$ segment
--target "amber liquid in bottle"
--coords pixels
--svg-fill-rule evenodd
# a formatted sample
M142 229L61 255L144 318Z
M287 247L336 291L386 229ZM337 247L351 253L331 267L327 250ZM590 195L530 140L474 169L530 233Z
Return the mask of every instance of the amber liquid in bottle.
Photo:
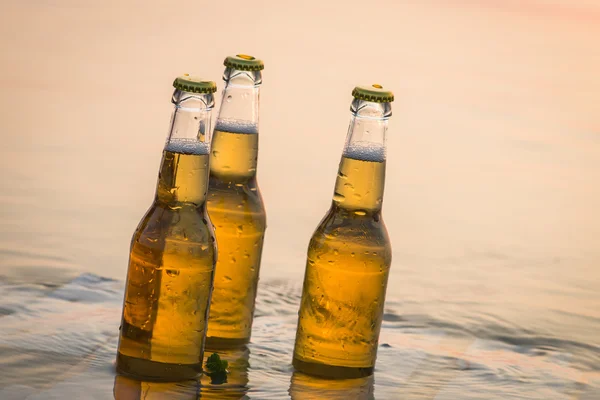
M250 339L264 236L266 228L266 214L256 177L258 150L258 87L260 83L260 71L237 71L228 68L225 72L227 85L223 94L223 101L213 136L210 161L210 175L207 208L215 229L215 233L218 244L218 255L207 337L207 346L214 348L225 348L238 346L247 343Z
M355 115L350 130L347 144L339 166L331 208L318 226L309 243L305 276L293 360L293 364L296 369L307 374L335 378L352 378L368 376L373 372L376 356L389 270L391 263L391 246L381 212L385 178L385 157L384 136L387 125L387 118L374 125L369 121L365 122ZM369 136L364 135L365 127L360 124L371 126L366 132ZM382 106L372 105L376 109Z
M117 359L118 372L141 379L169 381L196 378L202 371L203 351L216 257L216 252L213 228L208 216L205 205L207 189L209 153L208 144L195 139L171 137L164 148L155 200L139 224L132 239ZM179 132L192 116L182 111L174 120Z

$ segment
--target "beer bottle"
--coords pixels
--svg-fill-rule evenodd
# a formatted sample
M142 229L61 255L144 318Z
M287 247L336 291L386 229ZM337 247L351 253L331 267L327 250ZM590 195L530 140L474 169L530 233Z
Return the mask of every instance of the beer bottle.
M211 111L214 105L215 83L188 76L175 78L172 100L174 107L169 134L162 156L155 199L136 229L132 238L116 368L121 373L145 380L183 380L196 377L202 370L204 342L217 253L213 230L205 206L207 190L211 119Z
M212 141L210 160L210 173L207 206L210 217L214 225L218 246L218 256L212 300L210 308L207 346L214 348L223 348L245 344L250 339L263 242L266 225L266 215L256 176L258 145L259 92L262 81L261 70L265 67L262 61L246 55L226 57L224 75L225 87Z
M385 138L394 93L385 90L379 85L354 88L349 130L340 163L331 207L313 234L309 243L293 360L293 364L296 369L307 374L333 378L352 378L368 376L372 373L375 363L389 269L391 262L391 246L381 212L384 189L386 157Z

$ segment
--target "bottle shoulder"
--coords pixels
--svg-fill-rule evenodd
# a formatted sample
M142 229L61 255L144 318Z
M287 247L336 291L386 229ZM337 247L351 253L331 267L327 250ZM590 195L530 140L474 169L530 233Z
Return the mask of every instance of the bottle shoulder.
M381 212L362 215L358 215L351 211L341 209L338 207L332 206L321 221L312 236L311 241L327 241L331 240L351 242L368 246L388 247L391 248L388 232L382 217Z
M256 180L252 182L245 182L239 183L228 181L224 181L215 177L211 177L209 181L209 185L207 197L207 209L211 215L216 212L226 212L232 217L238 214L252 215L259 220L265 220L266 216L265 208L262 196Z
M386 227L380 216L369 215L357 215L332 207L316 229L309 243L307 255L307 268L315 268L336 271L340 269L348 273L382 272L391 266L392 256L392 250Z
M201 245L203 246L214 243L214 230L212 224L204 207L198 207L192 204L168 205L155 201L149 208L136 229L133 236L132 241L142 242L151 247L155 244L169 242L175 243L179 242L189 245Z

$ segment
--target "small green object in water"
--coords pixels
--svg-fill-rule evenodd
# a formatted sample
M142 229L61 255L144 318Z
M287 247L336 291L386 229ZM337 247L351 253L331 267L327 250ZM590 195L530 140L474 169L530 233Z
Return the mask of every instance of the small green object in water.
M227 382L227 375L228 361L221 359L218 353L213 353L207 360L205 365L206 369L206 373L211 379L211 384L221 384Z

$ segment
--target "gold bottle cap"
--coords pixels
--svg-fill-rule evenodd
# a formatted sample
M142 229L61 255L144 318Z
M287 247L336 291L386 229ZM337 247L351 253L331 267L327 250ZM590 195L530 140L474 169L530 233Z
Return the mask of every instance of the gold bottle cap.
M374 84L369 86L358 86L353 89L352 94L355 98L362 100L381 103L394 101L394 95L392 91L384 90L382 86L378 84Z
M240 70L251 71L259 71L264 69L264 64L262 60L257 59L252 56L243 54L239 54L235 56L228 56L224 61L224 65L229 68Z
M215 93L217 89L216 83L213 81L204 80L200 78L191 76L185 74L178 77L174 80L173 85L175 88L183 91L195 93Z

